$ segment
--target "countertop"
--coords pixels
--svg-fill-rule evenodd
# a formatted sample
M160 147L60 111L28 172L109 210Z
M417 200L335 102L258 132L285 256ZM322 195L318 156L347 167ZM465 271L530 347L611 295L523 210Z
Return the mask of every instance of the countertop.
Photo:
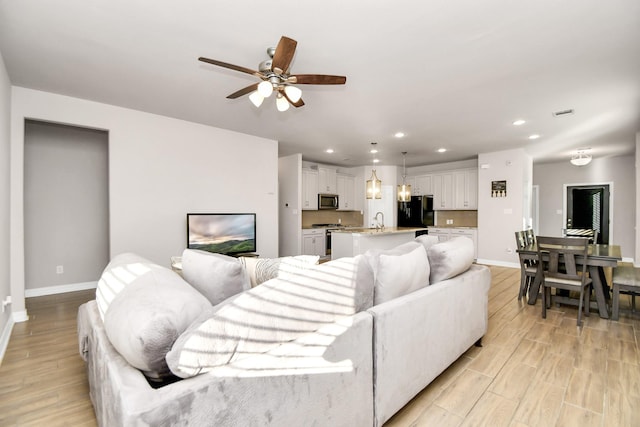
M466 229L477 229L477 226L473 227L471 226L467 226L447 225L442 225L444 226L437 225L439 226L427 226L428 229L435 228L439 229L444 228Z
M413 233L419 230L425 230L425 228L419 227L386 227L382 230L374 228L368 228L360 227L356 228L350 227L345 227L331 231L333 233L356 234L379 235L392 234L409 233Z

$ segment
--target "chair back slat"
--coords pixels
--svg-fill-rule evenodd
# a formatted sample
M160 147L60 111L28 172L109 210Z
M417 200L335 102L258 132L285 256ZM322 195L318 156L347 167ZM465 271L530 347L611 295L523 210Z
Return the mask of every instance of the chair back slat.
M515 234L517 249L523 249L527 244L525 235L524 231L516 231Z
M585 260L588 254L589 238L563 237L550 237L538 236L537 241L539 259L546 255L549 260L545 269L545 274L549 277L553 277L563 279L580 280L582 276L586 274L587 264L583 261L580 268L578 268L577 257L582 256Z

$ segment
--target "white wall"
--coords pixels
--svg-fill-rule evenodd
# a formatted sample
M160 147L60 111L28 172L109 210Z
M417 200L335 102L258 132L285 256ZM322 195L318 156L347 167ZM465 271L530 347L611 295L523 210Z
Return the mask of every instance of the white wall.
M301 153L279 158L279 167L278 171L279 181L279 240L279 256L292 256L302 254L302 219L301 204L302 190L301 186L302 182L302 157Z
M515 231L522 230L530 217L530 202L526 200L531 194L532 158L521 149L479 154L478 161L478 262L517 267L519 263L515 247ZM507 181L507 197L491 197L491 185L492 181Z
M620 245L623 258L635 258L636 195L635 174L635 159L634 155L614 157L594 159L589 165L578 167L571 165L568 161L560 163L535 164L533 168L534 184L539 185L540 235L560 235L563 226L564 198L564 184L612 183L611 198L613 212L610 220L613 225L609 243Z
M0 303L11 294L10 283L10 247L9 243L10 215L10 122L11 100L11 86L1 53L0 54ZM12 322L10 318L12 306L8 306L4 312L0 311L0 362L1 362L11 331Z
M167 267L171 256L180 255L186 244L186 212L255 212L257 216L257 250L262 256L276 257L278 253L277 176L277 141L260 138L212 127L109 105L13 86L11 117L11 222L11 284L17 310L24 310L24 261L23 186L24 122L26 118L105 130L109 132L110 244L111 256L124 252L135 252Z

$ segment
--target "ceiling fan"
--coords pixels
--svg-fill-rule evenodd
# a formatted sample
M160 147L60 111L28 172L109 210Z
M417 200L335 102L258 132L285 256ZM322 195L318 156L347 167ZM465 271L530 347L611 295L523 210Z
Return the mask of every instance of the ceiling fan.
M291 75L289 68L296 50L297 42L290 38L282 36L276 48L267 48L267 54L271 58L260 63L258 71L220 61L199 56L200 61L237 71L253 75L263 80L239 90L227 96L228 99L234 99L250 93L249 98L255 106L259 107L264 99L276 91L276 104L279 111L286 111L290 104L296 107L302 107L304 103L301 97L302 91L294 85L299 84L332 85L346 84L346 76L311 74L303 74Z

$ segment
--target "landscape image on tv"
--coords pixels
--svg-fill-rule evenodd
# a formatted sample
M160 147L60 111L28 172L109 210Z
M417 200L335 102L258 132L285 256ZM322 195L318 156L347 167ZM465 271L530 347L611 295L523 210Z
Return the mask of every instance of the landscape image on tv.
M255 252L256 248L255 235L255 214L187 214L188 240L188 248L195 249L224 254L242 253Z

